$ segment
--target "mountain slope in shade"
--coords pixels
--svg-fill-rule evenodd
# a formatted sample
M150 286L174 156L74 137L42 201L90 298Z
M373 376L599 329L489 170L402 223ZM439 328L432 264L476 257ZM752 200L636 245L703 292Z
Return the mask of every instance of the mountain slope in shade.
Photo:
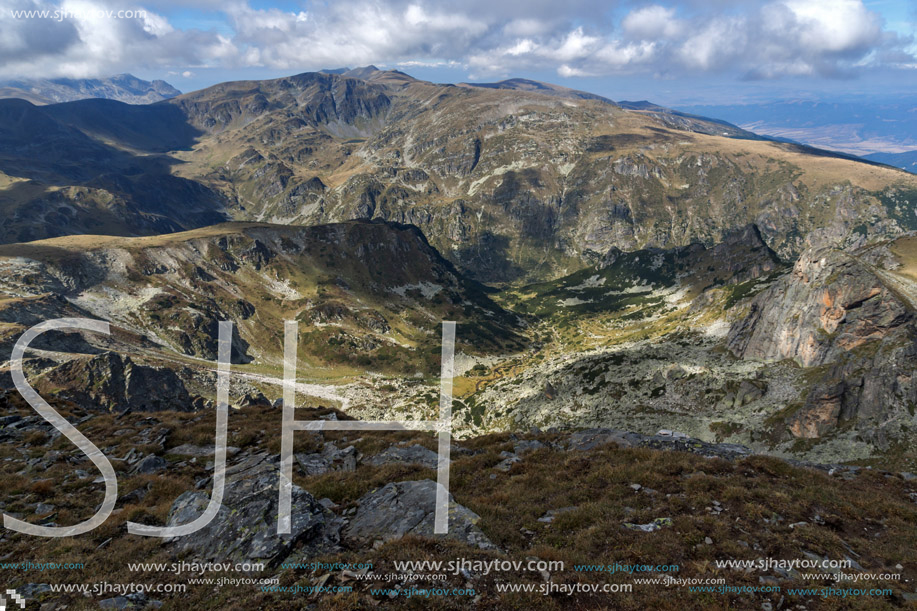
M39 105L59 103L91 98L110 99L132 104L148 104L171 98L180 95L180 91L163 80L146 81L129 74L123 74L101 79L23 79L0 82L0 98L21 98Z
M170 169L177 161L162 152L192 145L198 132L185 123L180 112L173 107L161 105L133 106L111 100L86 100L50 106L35 106L23 99L0 100L0 207L5 218L0 234L4 242L18 242L74 234L145 235L177 231L226 221L225 202L221 195L198 182L176 176ZM132 142L131 147L111 145L118 140Z

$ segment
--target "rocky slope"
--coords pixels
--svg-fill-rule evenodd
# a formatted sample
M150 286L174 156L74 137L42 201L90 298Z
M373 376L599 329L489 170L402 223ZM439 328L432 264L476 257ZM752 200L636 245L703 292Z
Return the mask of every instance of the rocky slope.
M40 338L26 367L37 388L73 402L113 410L205 409L215 391L216 322L235 321L233 404L268 404L280 397L283 320L300 320L300 389L313 403L332 403L365 420L424 419L436 414L440 321L459 321L453 426L459 436L538 427L611 426L649 434L661 429L677 430L705 440L741 443L757 450L821 461L911 459L915 452L908 432L915 423L915 278L910 275L912 237L850 251L810 250L790 269L766 244L754 225L728 235L722 244L624 252L612 249L587 268L557 280L494 293L463 276L412 227L364 221L309 227L233 224L154 238L72 237L1 247L0 349L7 353L24 328L54 317L90 316L112 321L114 332L109 338L90 333L50 333Z
M213 420L210 414L165 412L117 416L54 404L104 451L119 475L119 497L114 512L100 528L80 537L60 540L9 533L0 540L0 554L11 563L40 555L42 564L80 562L70 570L10 570L7 583L36 607L77 609L128 608L403 608L409 594L418 608L547 609L569 608L700 609L716 604L744 610L783 607L893 609L914 601L915 555L912 538L916 493L914 475L831 465L813 468L751 454L745 447L603 429L492 435L455 442L451 467L449 536L433 536L431 525L435 473L429 460L437 443L430 434L401 432L353 434L343 431L296 435L291 534L276 536L279 412L275 408L254 406L232 411L225 497L220 512L204 530L174 540L128 535L126 520L154 525L181 524L199 515L211 489ZM14 396L0 396L4 512L43 525L68 525L93 513L102 487L90 462ZM849 562L844 569L830 568L815 578L804 568L750 566L748 570L717 567L716 562L764 558ZM52 591L52 585L96 582L185 585L171 592ZM669 577L715 580L732 588L705 592L641 580ZM822 588L883 588L874 596L822 595ZM340 412L303 409L300 418L347 418ZM631 590L611 594L587 590L602 584L633 585ZM405 561L442 561L441 568L398 566ZM508 584L557 589L507 592ZM432 589L462 589L461 595L435 595ZM241 563L237 570L222 570L209 563ZM149 563L130 571L129 563Z
M80 379L94 381L68 398L119 409L157 388L175 388L147 410L188 402L202 408L212 396L213 374L200 364L215 359L217 319L235 320L234 361L245 378L235 402L266 402L278 396L282 320L300 319L305 392L365 418L424 418L437 409L438 322L460 320L455 426L462 435L534 425L612 425L645 433L673 427L703 439L736 441L765 450L826 460L861 459L903 451L913 407L911 328L910 282L875 243L917 226L914 178L905 173L776 142L646 104L619 105L577 92L517 80L489 85L438 85L369 67L339 74L309 73L276 80L226 83L153 105L132 106L99 99L37 108L21 100L0 101L0 166L6 240L27 240L51 234L156 234L206 225L231 217L274 223L211 227L184 234L132 240L80 236L4 247L3 348L31 322L51 317L88 315L112 320L119 332L109 338L49 334L29 370L50 390ZM499 295L468 278L499 282Z
M381 218L416 224L451 261L481 279L500 282L555 276L614 246L628 251L647 246L672 247L700 240L712 245L733 229L754 221L770 246L788 259L804 249L808 235L816 242L847 243L861 238L853 229L864 223L871 235L916 226L911 194L912 176L804 150L793 145L729 138L741 134L699 119L675 121L672 115L644 110L626 110L602 100L576 98L529 88L451 87L417 81L399 73L373 72L345 88L341 77L308 75L195 92L176 99L193 124L208 132L193 151L181 157L187 161L180 174L202 180L234 201L233 215L279 221L313 222L329 218ZM335 112L323 101L336 91ZM886 204L885 197L900 197L900 204ZM885 188L905 187L901 196ZM298 137L288 137L292 124Z
M739 357L772 361L790 359L807 369L812 386L800 402L791 403L781 415L793 436L817 439L839 428L853 428L862 437L885 449L894 441L905 437L913 424L917 402L917 328L915 324L914 279L899 272L909 266L909 245L914 238L905 238L896 243L876 245L850 252L826 250L807 251L796 263L792 272L752 299L747 315L731 326L728 347Z
M330 402L365 420L424 419L436 413L440 321L459 321L453 426L459 436L538 427L611 426L649 434L661 429L677 430L705 440L737 442L761 451L822 461L883 459L895 462L915 455L908 432L915 423L915 342L911 237L850 251L812 250L790 269L768 248L754 225L732 233L722 244L624 252L612 249L588 268L557 280L494 293L464 277L426 242L416 228L366 221L310 227L233 224L156 238L73 237L1 247L0 349L7 353L22 330L45 319L67 316L95 316L113 322L114 334L50 333L40 338L26 367L37 388L74 402L114 411L206 408L215 395L216 321L235 321L233 404L268 404L280 396L283 320L300 320L300 389L313 404Z
M808 252L791 268L776 260L751 227L711 249L696 246L664 251L611 252L600 264L559 280L504 292L499 299L508 307L535 317L536 351L494 362L486 361L465 373L469 385L454 413L465 418L468 426L493 430L519 430L531 426L612 426L648 433L671 428L708 441L726 440L785 456L805 456L818 461L852 460L883 456L886 461L911 460L915 450L909 431L916 425L914 372L917 367L914 320L913 237L845 252L821 249Z
M496 305L482 286L462 276L430 246L416 228L376 222L351 222L310 227L233 224L155 238L130 239L83 236L0 247L2 349L7 355L20 332L42 320L68 316L100 318L113 323L113 334L107 338L91 333L48 333L35 343L40 355L30 365L38 386L54 390L83 405L97 404L112 409L191 409L190 393L213 397L213 362L216 358L218 320L234 321L233 362L245 366L253 378L283 375L283 320L299 320L301 375L339 376L364 370L422 378L439 374L440 326L444 319L458 322L458 349L471 354L514 351L525 345L519 318Z

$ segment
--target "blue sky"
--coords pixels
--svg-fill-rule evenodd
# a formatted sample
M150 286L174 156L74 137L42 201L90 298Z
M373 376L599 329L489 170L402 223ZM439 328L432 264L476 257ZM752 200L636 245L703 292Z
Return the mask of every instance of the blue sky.
M595 92L616 99L648 99L665 104L733 103L785 98L890 96L917 93L917 3L903 0L682 0L678 2L614 2L590 0L466 0L460 3L437 0L338 0L326 2L219 0L155 0L137 3L121 0L0 0L0 80L21 77L93 77L129 72L144 78L163 78L185 92L226 80L268 78L317 69L373 64L437 82L490 81L513 77L531 78ZM42 18L17 11L66 11L64 18ZM124 18L118 11L138 12Z

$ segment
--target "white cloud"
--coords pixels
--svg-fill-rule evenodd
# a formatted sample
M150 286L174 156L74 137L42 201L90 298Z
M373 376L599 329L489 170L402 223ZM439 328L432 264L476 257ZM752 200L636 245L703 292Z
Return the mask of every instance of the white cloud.
M33 0L0 0L0 78L32 77L86 77L103 76L136 69L140 67L221 63L235 56L235 49L227 39L197 31L176 31L163 16L136 6L126 8L122 5L94 0L66 0L57 5L39 3ZM22 15L14 17L12 11L37 11L49 11L46 18Z
M585 35L582 28L580 27L568 33L559 47L542 53L544 55L550 58L566 62L587 57L600 41L597 37Z
M701 29L684 40L678 48L677 55L683 65L687 67L703 71L721 68L737 57L741 57L746 51L748 44L746 21L739 19L716 19L708 23Z
M533 52L538 46L530 39L524 39L519 41L514 45L505 51L509 55L515 56L524 55Z
M803 47L813 52L833 52L838 53L861 50L876 42L880 35L881 29L878 17L864 6L860 0L790 0L783 3L795 15L799 28L800 42Z
M566 64L562 64L558 69L557 72L560 76L567 77L574 77L595 76L581 69L571 67Z
M180 73L190 66L232 68L254 66L293 71L374 63L404 66L463 66L484 77L528 70L552 70L565 77L634 73L666 76L721 71L756 78L775 78L787 75L846 75L880 66L902 66L915 63L913 41L883 29L882 19L859 0L748 0L738 3L714 3L691 0L634 5L618 22L611 21L609 3L599 0L467 0L460 4L443 0L340 0L304 3L305 9L293 11L253 7L248 0L190 0L151 0L144 19L99 19L92 11L138 8L124 0L19 0L0 0L0 78L28 75L57 76L97 76L143 68L167 68ZM215 30L181 29L167 18L179 5L222 13L226 27ZM9 18L9 9L61 8L86 10L86 16L59 21Z
M633 37L645 39L671 38L680 34L682 30L682 25L675 17L675 10L657 5L653 5L630 12L622 21L622 27L627 34Z
M645 41L623 44L617 41L613 41L605 46L596 53L596 58L607 65L619 67L633 66L650 64L656 58L657 43Z
M524 18L519 19L514 19L508 23L503 28L503 33L508 36L526 36L541 35L549 32L552 26L550 22L536 19Z

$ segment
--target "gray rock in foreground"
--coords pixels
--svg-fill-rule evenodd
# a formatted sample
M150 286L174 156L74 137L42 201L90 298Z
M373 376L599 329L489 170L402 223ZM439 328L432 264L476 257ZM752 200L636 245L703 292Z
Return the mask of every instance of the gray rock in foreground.
M365 495L358 502L360 508L344 532L346 537L361 545L371 544L377 540L388 541L399 539L406 535L433 537L436 483L430 480L391 483ZM496 549L477 525L481 517L458 503L449 494L449 527L447 537L484 549Z
M164 469L168 466L168 462L162 458L153 454L151 454L142 459L133 467L132 472L138 474L151 474L156 473Z
M198 532L182 537L170 539L174 553L192 555L197 561L261 561L273 566L283 560L300 544L316 553L335 550L339 541L340 521L322 507L311 494L296 485L292 486L292 532L286 535L277 535L279 465L277 457L263 454L248 457L227 469L227 479L222 507L212 522ZM173 504L168 519L168 526L188 523L203 512L209 501L209 493L197 491L183 493Z
M215 445L201 446L188 444L184 444L167 450L165 454L170 455L194 457L196 458L213 456L215 453ZM240 449L236 447L227 446L226 451L228 457L231 457L238 453Z
M306 476L313 476L322 475L332 471L354 472L357 465L357 451L353 445L343 449L338 449L333 442L326 442L321 452L306 454L298 453L293 456Z
M395 463L407 463L418 464L427 468L436 468L438 461L438 454L422 446L416 444L408 447L392 446L364 461L367 464L377 466Z
M632 435L629 438L627 432L608 429L595 428L575 432L570 436L568 450L575 450L584 451L593 449L606 444L613 443L621 447L632 447L636 441Z

